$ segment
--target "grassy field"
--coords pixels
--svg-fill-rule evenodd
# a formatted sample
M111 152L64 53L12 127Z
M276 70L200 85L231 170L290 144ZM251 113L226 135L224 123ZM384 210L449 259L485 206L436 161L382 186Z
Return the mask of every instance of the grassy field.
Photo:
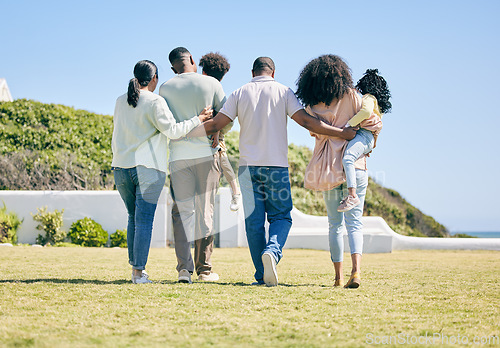
M402 251L389 254L366 254L363 258L363 276L361 288L354 290L333 288L333 269L328 252L308 250L285 250L284 258L278 267L280 286L273 288L251 286L253 270L248 249L216 249L213 256L214 270L222 276L220 282L211 284L198 282L191 285L176 283L175 258L173 249L152 249L147 269L154 285L131 285L125 249L0 247L0 346L69 347L101 346L216 347L246 346L291 347L369 346L381 343L423 345L427 334L427 343L457 345L467 339L471 345L475 337L487 346L500 346L500 341L489 336L500 336L500 252L444 251ZM351 267L348 261L346 271Z

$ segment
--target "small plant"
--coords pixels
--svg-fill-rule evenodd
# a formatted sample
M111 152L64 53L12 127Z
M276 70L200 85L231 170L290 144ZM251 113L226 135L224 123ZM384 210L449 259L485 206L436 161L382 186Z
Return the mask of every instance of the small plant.
M13 244L17 242L17 231L20 226L22 222L18 217L16 213L12 212L7 212L7 208L4 202L3 208L0 208L0 243L9 243Z
M42 208L37 208L37 214L35 215L31 214L35 221L39 222L37 229L45 231L45 236L39 234L36 240L38 244L45 245L50 244L52 245L63 241L66 236L66 232L62 230L63 222L63 215L64 209L60 210L62 211L55 210L49 213L46 206Z
M110 245L111 247L115 247L126 248L127 246L127 231L124 229L120 230L118 230L110 236Z
M71 238L72 243L84 246L91 247L100 247L106 244L108 239L108 234L99 223L95 222L92 218L85 217L85 218L78 220L72 224L67 237Z

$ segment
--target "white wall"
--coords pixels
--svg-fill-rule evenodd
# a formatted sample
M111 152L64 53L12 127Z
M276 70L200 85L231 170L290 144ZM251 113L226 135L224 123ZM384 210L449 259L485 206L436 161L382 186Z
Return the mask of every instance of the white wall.
M89 217L100 223L110 235L118 229L126 229L127 215L125 207L117 191L0 191L0 201L6 204L8 210L16 212L20 218L24 220L18 232L18 243L35 243L36 237L41 231L36 230L36 224L30 213L36 214L38 208L47 206L49 211L65 209L63 228L67 231L73 222L84 217ZM500 250L500 238L478 238L472 239L450 238L423 238L402 236L394 232L381 217L363 217L364 253L390 252L394 250L415 249L451 249ZM219 234L220 247L247 247L244 223L244 216L242 207L236 212L230 211L231 194L229 188L224 187L219 189L214 215L215 229ZM292 213L293 224L285 248L302 248L322 250L329 250L328 235L328 217L309 216L293 208ZM167 189L164 189L160 197L153 226L152 247L165 247L173 242L171 215L172 201ZM345 235L345 252L349 251L347 236Z
M18 243L35 243L37 235L43 232L36 229L38 223L34 221L31 214L37 214L37 208L47 206L49 211L64 209L63 220L63 230L68 231L72 223L84 217L89 217L101 224L108 234L112 234L118 229L126 229L127 223L127 213L118 191L0 191L0 201L6 204L8 211L16 212L23 222L18 232ZM155 218L153 229L152 247L165 247L167 231L167 193L165 189L161 194Z

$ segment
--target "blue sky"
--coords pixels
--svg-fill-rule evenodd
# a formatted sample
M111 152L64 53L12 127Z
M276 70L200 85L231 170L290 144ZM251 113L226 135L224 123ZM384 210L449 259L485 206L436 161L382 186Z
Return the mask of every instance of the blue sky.
M112 114L116 97L125 92L134 64L140 59L149 59L158 64L161 83L173 76L167 59L169 51L178 46L186 46L196 59L210 51L219 51L228 57L232 67L222 82L227 94L249 81L252 62L257 56L271 56L277 65L276 80L294 89L298 74L308 61L322 54L336 54L344 58L352 69L354 79L358 80L367 68L377 68L388 81L393 97L393 111L384 118L384 128L379 138L378 145L368 163L371 175L383 185L396 189L410 202L454 231L500 231L500 186L498 182L500 169L496 125L496 89L499 79L500 1L315 1L194 1L177 5L167 1L22 1L0 0L0 29L3 37L0 46L0 77L6 78L13 97L63 104L104 114ZM290 121L288 141L313 148L314 143L308 132Z

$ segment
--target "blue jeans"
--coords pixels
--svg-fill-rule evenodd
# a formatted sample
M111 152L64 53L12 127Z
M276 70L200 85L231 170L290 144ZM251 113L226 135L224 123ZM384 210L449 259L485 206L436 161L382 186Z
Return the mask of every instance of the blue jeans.
M356 188L356 174L355 167L354 163L363 155L368 153L373 150L374 142L374 138L373 133L365 129L361 128L357 131L356 136L348 142L342 161L346 178L346 183L348 188Z
M329 225L329 239L331 259L334 262L343 262L344 245L343 232L342 228L345 218L345 223L348 234L349 243L351 254L362 254L363 244L363 237L361 217L362 217L365 197L368 184L368 176L365 170L355 169L357 187L356 191L361 203L350 210L344 213L336 211L339 205L344 196L345 183L329 191L322 192L323 194L327 209Z
M166 173L153 169L141 166L130 168L113 168L115 183L121 197L125 204L128 214L127 238L129 262L135 270L144 270L147 262L150 247L154 216L158 200L166 180Z
M287 239L292 223L291 215L292 203L288 168L284 167L250 166L239 166L239 180L245 217L245 227L250 253L256 270L255 279L263 284L264 269L261 257L264 252L272 254L278 263L282 257L282 249ZM266 213L269 226L269 240L266 241L265 225Z

